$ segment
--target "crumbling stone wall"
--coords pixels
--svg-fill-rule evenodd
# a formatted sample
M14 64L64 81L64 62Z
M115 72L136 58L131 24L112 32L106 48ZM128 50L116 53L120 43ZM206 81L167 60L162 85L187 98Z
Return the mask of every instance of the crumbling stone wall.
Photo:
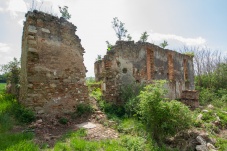
M35 11L26 13L26 21L24 25L22 41L21 69L20 82L20 102L33 109L39 114L59 114L73 112L78 103L85 102L88 100L88 90L85 84L85 77L86 69L83 62L83 58L84 48L81 46L79 37L75 34L76 26L62 18L59 18L42 12Z
M123 85L130 84L134 82L141 83L150 83L154 80L167 80L166 88L169 90L167 97L173 99L180 98L183 90L194 90L194 79L193 58L187 55L181 54L177 52L167 49L163 49L158 46L148 43L144 43L140 42L134 43L134 41L118 41L115 46L113 46L111 50L107 52L103 59L95 62L95 76L97 81L103 80L102 88L104 95L105 100L114 102L121 101L119 97L120 89Z

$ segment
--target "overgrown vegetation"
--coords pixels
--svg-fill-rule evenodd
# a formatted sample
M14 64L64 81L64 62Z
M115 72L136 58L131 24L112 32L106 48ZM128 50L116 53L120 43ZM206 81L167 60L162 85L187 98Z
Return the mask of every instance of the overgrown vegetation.
M171 101L164 98L167 91L164 88L165 81L153 81L153 84L147 86L136 83L129 85L125 85L121 87L121 93L120 97L123 103L119 104L111 103L102 99L101 82L96 82L93 77L88 78L86 83L89 88L90 96L94 97L97 101L101 110L106 114L109 119L114 121L115 125L110 125L104 121L104 125L113 127L120 133L120 137L117 139L111 140L113 139L98 141L89 141L84 138L88 135L84 129L74 132L68 134L55 145L53 149L56 150L114 150L127 151L131 150L146 151L158 151L179 150L170 148L165 143L166 138L172 137L178 133L191 128L206 131L209 135L209 137L216 140L215 146L222 150L226 150L227 138L221 133L227 130L227 87L225 82L226 80L226 63L223 62L215 66L217 68L206 74L197 75L195 79L196 85L196 89L200 91L200 95L199 99L201 107L191 112L186 105L174 100ZM4 89L5 85L0 85L0 145L0 150L39 150L40 148L31 141L33 138L34 133L10 133L14 125L29 123L35 119L34 113L17 102L14 96L6 94ZM94 110L92 106L83 103L78 105L75 114L77 117L92 113ZM62 117L58 120L62 124L68 124L68 119ZM49 150L51 149L45 148L43 150Z
M119 41L126 37L126 35L128 31L125 29L124 24L125 23L123 23L116 17L114 17L112 22L112 26L114 30Z
M160 46L164 49L166 49L164 48L168 46L168 43L165 39L163 42L163 43L160 44Z
M153 139L157 141L157 143L160 143L163 139L165 137L173 135L182 130L189 128L192 122L191 112L190 111L187 106L186 106L180 102L176 101L165 101L164 96L167 92L164 88L165 81L155 81L154 83L145 87L145 90L141 91L139 97L140 101L139 106L139 111L138 111L141 116L143 122L146 124L148 132L149 132Z
M10 132L12 129L14 125L23 125L34 120L34 113L28 109L24 108L23 106L19 105L14 96L7 94L5 94L5 84L1 84L0 87L0 145L0 150L6 150L10 151L19 150L38 150L38 146L34 144L31 140L33 139L34 135L35 134L27 132L21 133L12 133Z
M146 42L149 36L146 31L142 33L140 39L141 42Z
M68 11L68 6L64 6L63 8L59 6L59 10L62 16L60 16L64 18L64 19L68 20L72 17L71 16Z

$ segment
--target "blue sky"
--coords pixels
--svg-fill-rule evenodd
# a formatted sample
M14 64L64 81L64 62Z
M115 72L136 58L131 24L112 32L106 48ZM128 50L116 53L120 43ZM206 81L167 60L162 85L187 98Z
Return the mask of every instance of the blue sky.
M60 16L58 9L58 6L69 6L69 13L73 16L69 21L78 27L76 34L81 38L82 45L85 49L84 61L85 65L88 70L87 76L94 76L93 65L98 55L104 55L106 52L106 45L105 41L110 41L113 45L117 39L111 25L111 22L114 17L118 17L121 21L125 23L125 26L132 37L134 41L138 41L142 32L147 31L149 35L148 42L158 45L165 40L167 40L169 44L168 49L177 50L185 45L189 47L197 46L202 47L208 47L214 50L218 50L227 54L227 0L34 0L36 9L54 14ZM21 52L21 43L24 15L31 7L32 0L0 0L0 18L1 22L0 27L0 64L4 64L12 60L13 57L20 58Z

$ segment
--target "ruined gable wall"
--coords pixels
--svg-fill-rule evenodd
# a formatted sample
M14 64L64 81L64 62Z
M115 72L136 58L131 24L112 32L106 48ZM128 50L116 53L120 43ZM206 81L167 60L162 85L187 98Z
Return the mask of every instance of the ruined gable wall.
M122 41L118 41L114 47L107 54L102 60L95 63L95 75L97 80L102 80L106 86L105 85L104 96L106 100L114 101L119 100L120 87L125 84L129 84L134 82L145 83L149 83L153 80L165 80L163 79L170 81L166 84L166 88L169 90L168 97L172 99L180 98L182 90L188 89L193 90L194 88L194 74L193 67L192 58L174 51L163 49L159 47L149 43L144 43L138 42L138 43ZM105 65L108 61L110 68L105 68ZM97 67L99 68L99 72L97 72ZM184 64L184 59L186 61Z
M25 105L30 107L40 114L44 113L58 114L71 112L75 111L76 104L83 102L86 102L88 98L88 91L85 85L85 77L86 69L83 62L83 56L84 50L80 43L80 39L75 35L76 27L71 23L62 18L61 19L45 13L35 11L26 13L26 21L24 24L24 28L22 40L21 73L21 78L20 101Z

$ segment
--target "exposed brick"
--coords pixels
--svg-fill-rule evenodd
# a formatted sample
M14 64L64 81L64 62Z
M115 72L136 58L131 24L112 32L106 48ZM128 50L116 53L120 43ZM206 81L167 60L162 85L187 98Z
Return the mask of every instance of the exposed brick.
M65 20L63 20L45 13L39 12L28 12L26 16L26 21L24 25L22 44L21 68L20 85L20 95L19 99L21 103L33 109L38 114L46 115L47 114L62 114L76 111L75 108L81 101L84 102L88 101L88 88L84 85L86 69L83 62L83 57L84 49L80 43L80 39L75 35L76 27L71 23Z
M133 83L143 83L147 84L152 83L153 80L167 80L166 88L170 91L167 95L168 98L173 99L181 98L182 91L187 89L194 90L194 81L193 62L193 58L168 49L163 49L158 46L148 43L144 43L140 42L134 43L134 41L117 41L115 45L107 53L103 59L95 62L95 77L97 81L103 81L102 88L104 95L104 99L108 101L118 102L122 100L120 100L120 90L122 86Z

